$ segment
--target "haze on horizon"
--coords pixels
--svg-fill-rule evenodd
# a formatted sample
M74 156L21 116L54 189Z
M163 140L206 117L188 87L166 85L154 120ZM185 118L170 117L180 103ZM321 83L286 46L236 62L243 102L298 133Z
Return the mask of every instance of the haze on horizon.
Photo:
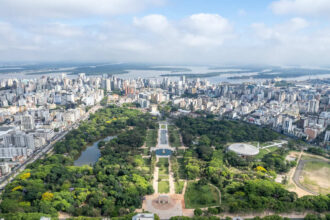
M67 61L90 62L138 62L172 64L225 65L286 65L309 66L329 66L330 54L330 0L211 0L101 0L97 1L89 0L58 0L54 1L36 0L0 0L0 62L52 62Z

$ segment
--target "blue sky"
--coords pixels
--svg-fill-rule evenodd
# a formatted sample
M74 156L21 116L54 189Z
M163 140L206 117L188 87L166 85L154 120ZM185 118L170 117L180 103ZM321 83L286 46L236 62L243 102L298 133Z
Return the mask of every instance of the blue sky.
M73 61L140 62L170 64L242 65L249 64L272 65L327 66L330 59L330 0L324 0L97 0L59 0L55 1L33 0L0 0L0 60L5 61Z

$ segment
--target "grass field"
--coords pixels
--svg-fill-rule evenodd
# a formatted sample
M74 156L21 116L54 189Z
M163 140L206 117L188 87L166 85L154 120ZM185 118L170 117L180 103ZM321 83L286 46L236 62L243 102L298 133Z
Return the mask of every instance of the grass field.
M173 147L177 147L181 146L179 131L174 127L176 126L171 125L168 127L169 133L169 141L171 146Z
M146 140L146 146L149 147L155 147L157 144L158 131L155 129L151 129L147 131Z
M177 194L181 194L184 186L184 181L178 181L180 182L175 182L175 193Z
M143 167L142 165L141 169L143 173L148 174L150 171L150 159L148 158L144 158L143 161Z
M168 165L169 167L168 158L159 158L159 160L157 164L157 167L159 167L159 175L158 173L159 179L164 180L168 180L169 178L169 170Z
M315 192L326 195L330 193L330 163L325 161L310 161L312 162L307 162L304 166L302 174L302 179L301 183L307 188Z
M158 192L161 193L169 193L169 182L167 181L161 181L159 182L158 183Z
M161 129L166 129L166 126L162 124L161 127Z
M269 153L278 150L276 149L280 149L278 147L274 146L275 147L271 147L263 149L259 149L259 154L255 156L255 159L262 159L265 155Z
M185 200L185 204L186 208L201 208L206 207L215 206L219 205L219 195L216 189L213 187L209 185L204 185L200 186L198 183L194 182L189 182L184 196Z

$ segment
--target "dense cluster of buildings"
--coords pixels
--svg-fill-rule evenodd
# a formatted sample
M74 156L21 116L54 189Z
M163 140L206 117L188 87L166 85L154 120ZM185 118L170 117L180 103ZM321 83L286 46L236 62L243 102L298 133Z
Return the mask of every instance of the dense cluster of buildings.
M82 74L74 79L69 78L64 74L58 77L42 77L38 79L3 79L0 83L0 121L1 125L0 130L0 177L11 171L12 168L22 163L40 149L48 144L59 134L65 131L71 126L85 115L87 107L93 106L104 98L104 90L109 89L105 78L89 78Z
M182 75L180 79L172 80L168 78L156 79L123 80L123 96L109 96L109 101L116 101L120 103L131 102L137 102L141 108L151 108L152 104L158 104L170 102L181 110L173 114L186 113L190 111L204 111L228 118L242 120L247 122L270 127L287 135L303 139L303 140L312 141L322 136L322 144L329 145L330 133L328 130L330 123L330 85L326 83L317 83L308 81L292 83L287 83L278 79L264 82L246 83L220 83L216 85L212 84L207 80L194 79L188 80Z
M48 144L57 134L66 130L86 114L86 109L99 103L107 94L107 101L120 105L126 103L134 103L141 108L148 109L154 114L159 114L158 106L169 102L178 109L174 114L189 114L196 111L202 111L233 119L237 119L260 125L268 126L282 133L309 141L322 137L322 143L328 147L330 140L330 84L323 83L300 82L293 84L287 84L276 80L263 82L249 83L226 83L212 84L206 80L195 79L187 80L184 75L179 78L150 78L126 79L108 75L96 76L87 76L83 73L71 78L63 74L59 76L43 76L37 79L4 79L0 81L0 150L0 176L9 172L12 167L24 161L37 150Z

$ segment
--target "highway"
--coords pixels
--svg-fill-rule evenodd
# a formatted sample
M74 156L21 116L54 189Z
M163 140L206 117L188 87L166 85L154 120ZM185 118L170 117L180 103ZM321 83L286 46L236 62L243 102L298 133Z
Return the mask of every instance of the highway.
M12 181L15 177L25 169L28 164L33 163L33 162L47 154L53 150L53 145L58 141L62 139L67 133L73 129L79 128L78 127L80 123L81 122L87 120L91 112L92 113L96 113L94 112L101 108L101 106L97 105L95 106L89 110L87 114L79 120L70 126L64 131L61 133L54 136L48 144L40 148L33 152L33 154L22 163L14 167L10 173L1 178L0 183L0 193L2 192L6 185Z

